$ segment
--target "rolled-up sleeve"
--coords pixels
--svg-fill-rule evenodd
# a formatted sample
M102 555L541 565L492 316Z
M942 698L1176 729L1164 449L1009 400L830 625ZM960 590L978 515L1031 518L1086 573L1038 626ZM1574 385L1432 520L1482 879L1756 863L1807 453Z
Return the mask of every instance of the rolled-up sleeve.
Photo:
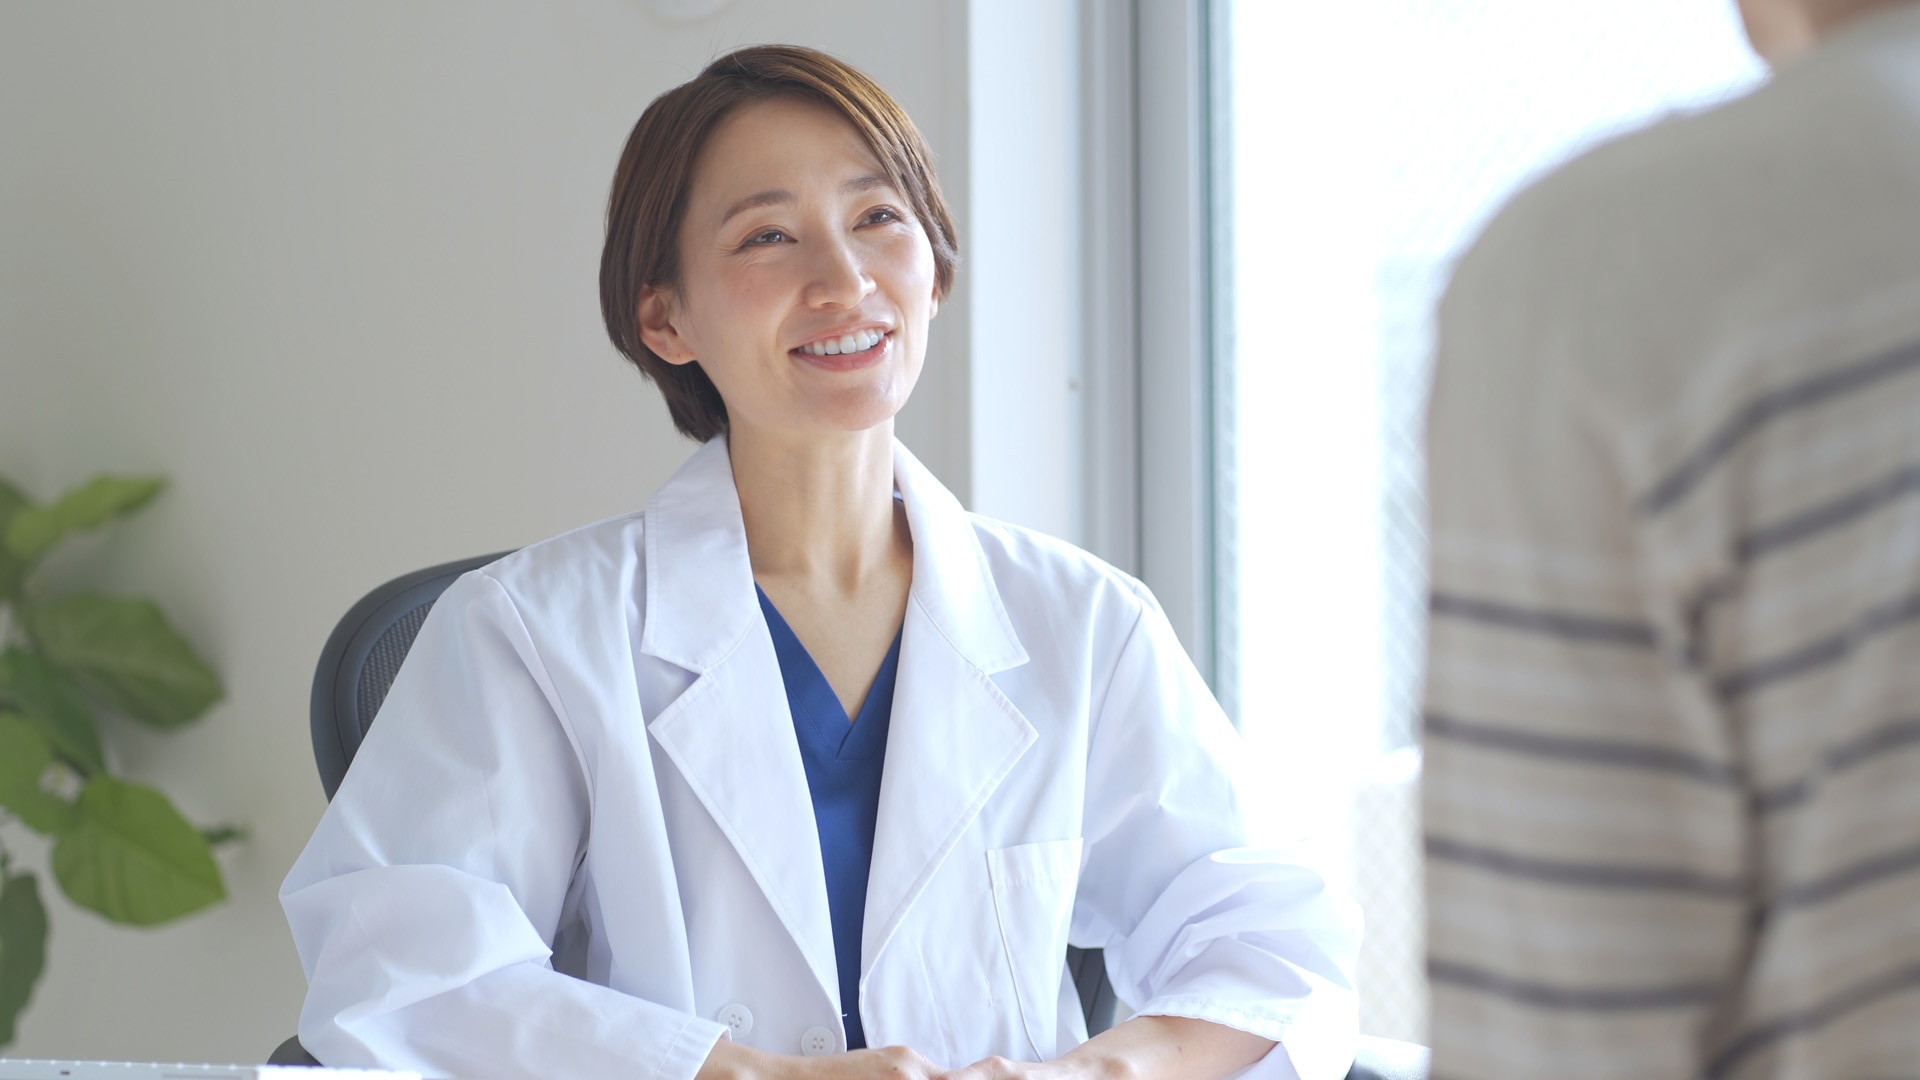
M1357 1028L1357 1004L1352 977L1359 946L1359 914L1330 888L1325 876L1291 853L1249 848L1235 773L1245 751L1151 596L1142 596L1142 611L1097 708L1089 749L1085 857L1070 935L1075 945L1104 948L1116 994L1137 1013L1200 1018L1273 1039L1280 1045L1244 1075L1279 1080L1342 1077L1352 1062Z

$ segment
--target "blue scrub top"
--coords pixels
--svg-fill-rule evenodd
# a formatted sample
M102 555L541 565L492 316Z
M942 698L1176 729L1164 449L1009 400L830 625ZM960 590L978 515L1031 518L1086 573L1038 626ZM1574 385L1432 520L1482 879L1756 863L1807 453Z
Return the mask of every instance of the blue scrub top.
M858 1005L862 926L879 800L882 771L901 642L898 631L854 723L850 722L829 682L765 593L755 587L776 651L810 791L824 866L845 1033L849 1050L866 1047Z

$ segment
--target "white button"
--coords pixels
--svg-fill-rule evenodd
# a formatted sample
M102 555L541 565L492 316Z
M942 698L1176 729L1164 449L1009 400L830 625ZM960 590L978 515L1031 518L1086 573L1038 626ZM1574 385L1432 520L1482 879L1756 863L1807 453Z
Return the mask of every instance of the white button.
M833 1031L826 1027L817 1025L808 1028L802 1033L800 1046L801 1054L808 1056L821 1056L834 1053L838 1047L838 1041Z
M747 1035L752 1029L754 1021L751 1011L743 1004L733 1003L722 1006L716 1013L716 1020L724 1024L729 1028L731 1037L737 1040Z

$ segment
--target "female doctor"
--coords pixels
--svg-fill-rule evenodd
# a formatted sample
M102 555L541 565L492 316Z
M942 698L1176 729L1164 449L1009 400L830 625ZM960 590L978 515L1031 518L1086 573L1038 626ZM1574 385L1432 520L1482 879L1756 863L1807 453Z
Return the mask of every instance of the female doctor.
M920 136L896 103L858 71L813 50L764 46L734 52L650 105L628 141L613 187L602 273L603 308L614 344L662 388L678 428L704 444L642 510L534 545L459 580L434 607L355 762L281 893L309 982L299 1037L322 1061L461 1077L690 1080L1150 1077L1340 1077L1353 1056L1355 924L1315 872L1248 847L1230 771L1236 739L1145 587L1068 544L968 513L893 437L893 421L921 373L929 322L954 281L955 234ZM1068 944L1103 948L1116 993L1137 1015L1089 1042L1063 958Z

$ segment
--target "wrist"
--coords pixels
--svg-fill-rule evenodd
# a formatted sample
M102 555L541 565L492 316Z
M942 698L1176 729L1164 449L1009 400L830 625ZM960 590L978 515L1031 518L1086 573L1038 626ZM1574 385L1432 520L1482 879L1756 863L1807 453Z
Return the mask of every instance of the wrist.
M796 1071L790 1067L795 1060L734 1042L724 1036L717 1041L697 1075L695 1080L798 1080Z
M1058 1080L1148 1080L1134 1059L1118 1049L1089 1042L1081 1045L1055 1061L1055 1065L1068 1067L1066 1072Z

